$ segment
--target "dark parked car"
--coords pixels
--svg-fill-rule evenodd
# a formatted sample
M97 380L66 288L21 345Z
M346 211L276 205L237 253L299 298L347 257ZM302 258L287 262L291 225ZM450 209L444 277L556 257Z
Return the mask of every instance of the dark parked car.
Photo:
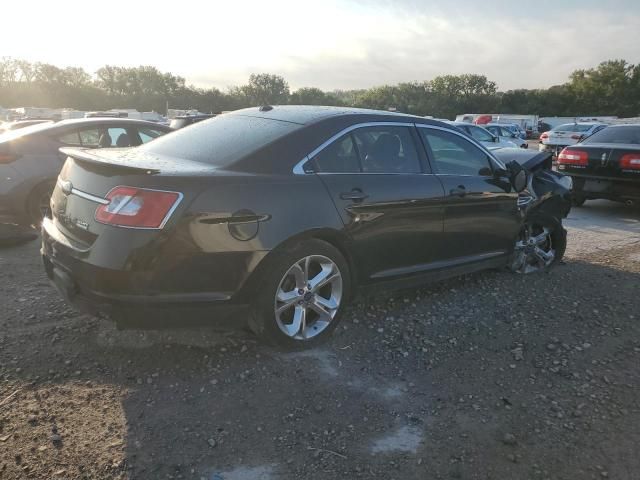
M0 135L0 221L16 223L26 225L40 223L44 210L48 209L50 195L60 170L66 157L59 152L59 148L69 146L88 148L126 147L140 145L173 130L167 127L146 121L123 119L97 118L89 119L66 120L55 123L41 123L5 133Z
M169 126L173 129L179 129L198 122L212 118L216 116L215 114L200 114L196 115L190 115L178 116L172 119L171 120Z
M157 326L187 307L192 316L179 316L181 322L203 315L214 326L228 309L246 311L252 329L272 341L288 346L316 343L334 330L347 299L357 289L412 284L509 264L519 272L546 268L562 257L565 239L561 221L569 208L539 209L553 193L535 197L518 194L533 182L521 165L546 171L548 186L563 175L550 171L550 155L516 150L520 161L506 165L475 140L447 124L419 117L366 110L325 107L266 106L224 114L134 149L91 151L64 149L67 159L52 197L50 217L43 220L42 250L46 272L66 298L89 311L105 312L122 325ZM538 214L529 225L521 207L526 203ZM219 318L209 316L219 306Z
M573 178L573 199L574 205L579 206L589 199L607 199L632 204L640 202L640 125L611 125L576 144L565 148L558 157L558 170L567 174Z

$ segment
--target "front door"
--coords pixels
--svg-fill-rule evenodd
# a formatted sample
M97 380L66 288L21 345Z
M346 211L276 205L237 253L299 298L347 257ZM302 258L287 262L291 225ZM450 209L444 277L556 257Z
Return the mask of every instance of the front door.
M467 139L464 135L441 129L419 126L418 130L423 140L433 167L443 185L445 197L444 208L444 241L446 245L445 258L457 259L461 262L481 260L509 253L513 248L515 239L520 228L520 220L517 207L517 193L513 191L508 181L494 176L492 163L488 153Z
M345 225L345 230L352 240L357 263L362 266L359 272L361 281L386 278L410 274L420 271L424 265L438 259L442 249L443 213L442 201L443 195L442 185L435 175L424 172L425 164L422 151L416 147L418 139L414 127L382 124L358 128L336 140L313 158L314 167L330 193Z

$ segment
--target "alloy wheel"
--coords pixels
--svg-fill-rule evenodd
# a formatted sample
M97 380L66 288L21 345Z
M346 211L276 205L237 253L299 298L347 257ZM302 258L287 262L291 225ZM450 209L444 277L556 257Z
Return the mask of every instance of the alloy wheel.
M527 224L516 242L514 252L514 259L511 267L514 272L521 273L531 273L543 270L551 265L555 259L556 253L552 243L551 232L548 227L531 224Z
M297 340L307 340L316 336L326 329L334 319L340 306L343 294L343 282L341 273L335 262L328 258L320 255L311 255L301 259L291 266L283 276L277 288L274 303L274 312L277 324L281 331L290 338Z

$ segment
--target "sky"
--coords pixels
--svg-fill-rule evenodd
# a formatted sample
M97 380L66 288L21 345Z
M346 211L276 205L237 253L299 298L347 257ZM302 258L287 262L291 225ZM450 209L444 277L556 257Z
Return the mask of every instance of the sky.
M128 0L9 0L2 5L0 55L64 66L81 66L91 73L106 64L125 66L150 65L183 77L194 86L224 88L245 83L250 73L272 73L284 76L292 89L314 85L324 90L366 88L379 85L428 80L443 74L479 73L496 82L500 90L523 88L544 88L565 82L574 69L595 67L601 61L617 58L640 64L640 0L538 0L534 1L472 0L435 1L425 0Z

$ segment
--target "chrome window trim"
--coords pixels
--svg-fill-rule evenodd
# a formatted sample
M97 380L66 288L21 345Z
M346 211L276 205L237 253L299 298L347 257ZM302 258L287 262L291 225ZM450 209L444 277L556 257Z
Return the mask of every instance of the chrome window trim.
M487 154L492 161L500 168L506 170L506 166L496 157L483 145L478 141L472 137L461 132L455 130L434 125L420 124L413 124L418 128L422 128L439 130L455 134L477 147ZM449 174L438 174L441 175L451 175ZM472 174L467 176L473 176Z
M293 167L293 173L297 175L304 175L308 174L304 169L304 165L329 145L344 135L356 129L369 127L384 126L413 127L416 124L409 122L394 122L383 121L379 122L367 122L354 124L346 128L335 134L307 155ZM343 174L372 174L371 172L340 172ZM375 172L374 174L379 174L388 175L388 173ZM407 174L414 175L417 173L404 173ZM325 173L334 174L330 172L323 172ZM321 172L313 172L317 174Z

